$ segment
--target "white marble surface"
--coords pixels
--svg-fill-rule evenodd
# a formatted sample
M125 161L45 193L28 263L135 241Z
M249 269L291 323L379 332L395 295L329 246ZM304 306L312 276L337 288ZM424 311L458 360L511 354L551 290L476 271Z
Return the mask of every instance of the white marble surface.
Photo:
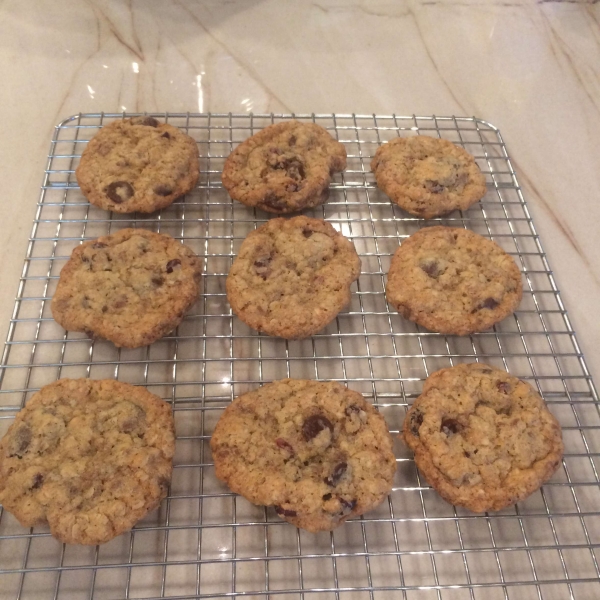
M326 0L283 2L275 0L146 1L56 0L0 0L0 104L4 115L0 138L0 171L2 175L0 255L2 290L0 297L0 339L5 338L53 129L62 119L79 112L155 111L228 112L324 112L477 116L498 126L508 147L531 212L592 374L600 381L600 148L600 2L517 0L416 0L403 2Z
M320 0L316 2L261 0L231 1L90 1L58 0L53 2L6 0L0 3L0 102L4 115L0 145L3 216L0 223L0 258L2 266L2 294L0 298L0 336L4 339L25 251L53 125L76 112L102 111L337 112L460 115L476 115L497 125L503 133L578 337L593 373L600 374L600 240L600 4L593 2L416 0L404 2Z

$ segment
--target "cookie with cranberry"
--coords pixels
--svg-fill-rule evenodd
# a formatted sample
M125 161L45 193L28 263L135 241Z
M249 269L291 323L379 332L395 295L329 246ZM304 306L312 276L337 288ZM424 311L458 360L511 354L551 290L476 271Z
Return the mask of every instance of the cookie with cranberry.
M277 514L294 525L312 532L334 529L349 518L363 514L383 501L391 490L396 467L392 440L384 419L361 395L338 383L287 379L268 384L235 399L226 409L217 424L210 443L217 477L254 504L274 507Z
M503 371L484 364L472 363L436 371L426 380L422 393L409 410L403 425L403 436L406 443L414 452L416 465L428 481L446 501L469 509L475 512L496 511L519 502L534 492L555 473L561 462L563 445L560 425L537 392L527 383Z
M117 233L83 243L74 249L70 258L61 271L59 281L51 305L53 317L65 330L84 332L90 336L108 339L118 347L134 348L147 345L169 333L183 320L185 313L198 298L200 290L201 262L192 250L169 236L142 229L124 229Z
M155 509L166 495L171 477L175 442L174 422L170 405L143 388L111 380L62 379L44 387L30 398L0 442L0 503L13 514L25 528L48 522L52 534L62 542L93 545L103 543L130 529L149 512Z
M311 336L330 323L349 302L351 284L359 277L361 263L352 242L325 221L298 215L292 219L275 218L250 233L243 242L229 272L226 282L227 296L233 311L244 323L261 332L289 339L301 339Z
M91 203L103 209L123 213L139 212L149 213L168 206L181 196L193 189L199 177L199 161L197 145L194 139L172 125L161 123L152 117L134 117L136 118L115 121L103 127L87 144L76 170L76 178L83 193Z
M464 335L486 330L512 313L517 307L522 297L522 284L520 272L514 260L498 244L469 230L437 226L422 229L405 240L394 254L389 271L386 292L387 301L406 318L438 333Z
M371 169L374 173L378 187L395 203L408 212L416 216L428 219L446 214L456 209L465 210L484 196L486 192L486 184L485 179L474 159L467 151L447 140L425 136L416 136L405 138L397 138L379 147L371 163Z
M346 151L344 145L337 141L322 127L313 123L294 121L285 121L267 127L246 140L236 147L226 160L222 174L222 182L232 198L249 206L280 214L298 211L325 203L328 196L332 174L345 170L346 165Z

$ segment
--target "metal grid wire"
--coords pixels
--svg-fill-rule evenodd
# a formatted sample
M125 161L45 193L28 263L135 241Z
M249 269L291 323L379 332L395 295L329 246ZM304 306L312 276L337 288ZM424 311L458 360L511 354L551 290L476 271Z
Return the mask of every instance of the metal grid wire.
M60 377L112 378L144 386L173 404L178 440L169 498L131 531L100 547L65 546L52 538L44 526L25 531L7 511L0 512L0 598L191 598L226 597L340 599L578 599L599 597L600 490L597 464L600 454L598 399L500 134L494 126L475 118L335 115L296 115L298 119L318 122L347 146L348 170L335 178L328 203L307 213L327 220L353 241L362 260L362 275L353 288L351 305L320 333L305 341L289 341L258 335L233 316L225 297L225 277L244 237L270 216L231 201L219 182L224 159L237 143L269 124L291 115L154 114L188 132L198 142L202 173L197 189L170 207L152 215L114 215L87 204L73 175L85 143L104 125L127 114L81 114L56 126L2 362L0 394L0 435L5 432L17 412L36 390ZM546 486L517 506L482 516L445 504L417 472L410 452L398 441L396 447L398 469L392 493L380 507L331 533L309 534L281 521L272 510L251 505L216 480L208 442L216 420L232 398L271 380L287 377L338 380L363 393L383 414L393 434L399 431L407 408L419 394L424 378L441 367L478 360L506 369L537 387L563 426L566 451L560 470ZM203 294L176 332L146 348L127 350L74 333L67 334L52 320L49 305L61 267L79 242L131 226L167 233L191 246L203 260ZM384 286L391 257L401 241L424 225L441 224L468 228L496 241L515 258L524 275L524 298L517 312L490 331L461 338L431 333L403 319L385 303ZM428 222L408 216L376 188L368 163L379 145L395 136L437 135L464 146L477 160L488 181L487 196L468 210Z

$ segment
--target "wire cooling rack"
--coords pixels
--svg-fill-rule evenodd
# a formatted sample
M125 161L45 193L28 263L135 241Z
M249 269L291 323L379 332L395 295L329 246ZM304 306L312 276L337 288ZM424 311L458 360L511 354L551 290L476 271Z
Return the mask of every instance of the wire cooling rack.
M311 340L287 341L256 334L231 314L225 293L225 277L245 235L270 216L231 201L219 182L224 160L234 146L259 129L291 115L154 114L188 132L198 142L202 173L197 189L167 209L151 215L117 215L88 205L77 186L73 171L88 140L103 126L123 114L80 114L56 126L1 366L0 399L0 435L36 389L61 377L112 378L144 386L173 404L178 437L174 473L168 499L130 532L100 547L63 546L42 527L26 530L6 511L0 512L0 598L11 599L219 598L402 599L579 599L599 597L600 494L598 472L600 445L598 398L499 132L490 124L474 118L335 115L301 115L296 118L318 122L346 145L349 168L335 178L328 203L307 213L327 220L353 241L362 260L362 275L353 289L351 306ZM562 424L566 451L560 470L544 488L517 506L495 513L476 515L443 502L418 473L409 451L396 442L398 469L392 493L380 507L330 533L310 534L280 520L272 510L254 506L216 481L208 443L216 420L232 398L265 382L285 377L331 379L346 383L377 405L395 435L408 407L419 394L424 378L441 367L480 360L505 369L536 386ZM203 260L203 294L176 332L144 349L128 350L62 330L52 319L49 304L62 266L78 243L131 225L167 233L191 246ZM423 226L441 223L470 229L493 239L512 255L523 272L524 298L517 312L490 331L464 338L430 333L403 319L385 303L384 286L392 254L402 240ZM462 145L475 156L488 182L487 196L467 211L425 223L404 213L377 190L368 163L379 145L392 138L421 134L440 136Z

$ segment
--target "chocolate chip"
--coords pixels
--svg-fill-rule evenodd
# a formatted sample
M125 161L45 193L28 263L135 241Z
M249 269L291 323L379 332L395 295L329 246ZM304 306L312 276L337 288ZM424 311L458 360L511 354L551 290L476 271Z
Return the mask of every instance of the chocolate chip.
M286 450L292 454L292 455L295 454L294 450L291 444L282 438L278 438L275 440L275 444L281 449Z
M475 312L482 309L493 309L499 305L499 302L494 299L495 298L489 297L488 297L471 312Z
M324 495L323 494L322 499L325 501L327 501L331 499L332 498L332 494L330 493L328 493Z
M33 480L33 484L31 489L38 489L42 484L44 480L43 474L39 473L37 474L36 474Z
M130 183L123 181L117 181L111 183L105 188L105 192L108 198L118 205L130 199L134 194L134 190Z
M333 424L323 415L316 414L308 417L305 421L302 427L302 432L306 442L316 437L320 432L326 428L333 432Z
M161 275L152 275L151 280L152 284L158 287L162 286L164 283L164 277Z
M462 430L462 426L456 419L448 418L442 419L441 430L445 435L450 436L457 433Z
M294 146L296 143L297 139L295 135L291 135L288 141L288 143L290 146Z
M441 193L445 188L446 187L439 182L440 181L432 180L426 180L425 182L425 186L427 190L433 193Z
M420 268L429 276L435 279L437 279L441 273L438 261L429 261L427 262L421 263Z
M300 162L295 162L290 164L290 166L286 169L289 176L296 180L302 180L306 178L304 166Z
M358 406L354 405L351 405L345 409L345 413L347 416L351 416L351 414L358 414L362 411L361 410Z
M281 199L273 192L268 192L265 196L262 203L267 206L275 210L279 211L285 208L285 202Z
M173 190L171 186L164 184L157 184L153 189L154 193L158 195L166 197L173 193Z
M410 429L411 433L415 436L419 436L419 429L422 423L424 418L423 413L417 410L411 414L410 421Z
M20 458L24 455L32 440L32 432L28 425L22 423L15 432L10 445L9 456L10 457L16 456Z
M305 238L309 238L313 235L313 231L308 228L303 228L302 233Z
M133 414L128 415L120 424L120 428L122 432L126 433L130 433L140 427L144 423L145 419L145 413L143 409L138 406L134 405L133 410Z
M108 311L108 307L107 305L103 305L101 309L101 310L102 313L106 313Z
M108 246L106 243L100 242L95 242L92 246L93 249L97 249L104 248Z
M162 138L171 139L171 137L169 133L168 132L164 132L161 136Z
M496 385L498 391L504 394L508 394L510 392L511 388L510 384L506 382L499 381Z
M134 120L134 124L139 125L154 127L158 127L159 123L155 118L147 116L148 117L140 117Z
M275 511L276 511L278 515L288 517L293 517L297 516L297 512L293 510L287 509L282 508L284 507L279 506L275 506Z
M357 505L357 501L356 499L350 500L346 500L342 498L340 498L340 502L344 508L345 509L349 511L353 510L356 506Z
M166 272L170 274L171 273L172 273L175 268L181 265L181 260L179 259L171 259L166 265Z
M263 256L257 259L253 264L256 274L260 276L265 281L271 273L270 264L273 258L269 255L267 256Z
M346 462L343 462L338 464L334 467L333 471L329 477L324 478L324 482L328 485L333 487L337 485L345 473L348 466Z

